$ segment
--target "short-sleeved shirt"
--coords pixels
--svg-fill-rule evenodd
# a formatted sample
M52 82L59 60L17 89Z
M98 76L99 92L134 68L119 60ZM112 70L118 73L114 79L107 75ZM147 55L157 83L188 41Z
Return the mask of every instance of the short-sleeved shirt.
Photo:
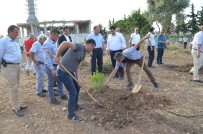
M203 52L203 32L202 31L198 31L200 32L196 33L192 42L193 44L192 48L195 49L197 49L197 45L200 45L200 51Z
M75 48L74 50L72 49L68 49L68 50L62 58L61 62L66 68L67 69L71 72L73 73L76 72L77 69L80 63L81 62L83 61L86 55L85 46L80 44L75 43L77 44L75 44Z
M99 33L97 36L93 31L92 33L88 35L87 39L93 39L96 43L95 49L96 48L101 48L103 43L104 43L104 39L102 35Z
M137 51L134 45L133 47L131 47L123 51L122 53L128 60L129 61L134 61L140 59L141 59L142 55L141 52ZM118 69L120 67L124 68L124 66L125 68L128 62L122 62L116 61L116 65L115 68Z
M148 41L149 39L150 41L152 46L155 46L156 44L156 43L155 39L154 34L150 33L150 38L146 40L147 45L149 46Z
M35 60L40 62L44 63L44 56L43 52L42 45L39 41L36 41L32 46L30 50L30 52L33 52L34 54L34 56Z
M166 43L159 43L159 41L161 41L165 42L166 41L166 37L163 35L158 35L157 40L157 48L164 48L165 44Z
M116 34L114 35L110 34L108 37L107 42L107 49L106 47L107 50L116 51L121 49L126 48L126 44L125 39L123 35L123 34L116 32Z
M140 35L135 33L132 33L130 37L131 37L132 41L132 44L137 44L140 40Z

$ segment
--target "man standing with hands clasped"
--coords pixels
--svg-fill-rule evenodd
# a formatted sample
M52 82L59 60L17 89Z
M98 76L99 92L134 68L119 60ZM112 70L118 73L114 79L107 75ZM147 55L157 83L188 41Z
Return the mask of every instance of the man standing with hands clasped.
M114 57L114 58L116 61L116 65L114 69L111 73L108 79L104 84L104 86L108 86L108 84L113 77L117 71L119 67L123 67L122 68L126 67L126 71L128 83L127 87L129 90L133 88L133 84L130 71L131 67L135 65L133 64L137 64L141 67L142 67L143 59L143 57L140 51L137 50L137 46L138 48L146 39L150 38L150 34L147 34L146 36L137 43L138 44L134 46L127 49L122 52L117 52ZM147 67L145 63L143 69L146 73L153 84L155 88L158 88L159 86L148 67Z

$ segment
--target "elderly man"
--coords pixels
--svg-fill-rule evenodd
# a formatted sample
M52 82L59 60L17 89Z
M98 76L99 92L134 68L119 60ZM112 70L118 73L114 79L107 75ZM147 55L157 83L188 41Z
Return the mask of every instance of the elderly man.
M82 107L78 105L78 102L80 87L82 87L81 76L80 72L81 64L81 63L84 59L86 55L86 51L87 53L91 53L93 50L96 44L94 40L92 39L88 39L85 43L85 45L70 43L72 42L63 42L60 46L58 51L56 55L56 61L59 61L59 59L61 55L65 49L70 48L62 58L61 63L70 73L78 79L79 83L73 80L73 78L60 67L57 70L57 78L61 81L62 81L64 85L69 92L68 109L68 119L72 120L81 121L82 119L74 113L76 111L84 109Z
M135 27L134 31L135 32L131 34L129 43L131 47L132 46L135 46L140 40L139 28L137 27ZM138 46L137 50L139 51L140 46L139 48Z
M125 47L126 49L126 43L124 37L121 33L117 32L116 33L116 28L113 26L110 27L111 33L108 37L107 42L107 47L106 49L110 51L110 55L112 64L112 67L115 68L116 62L116 60L114 58L115 53L118 52L122 52ZM120 77L120 80L123 80L124 78L124 73L123 68L120 67L116 73L115 72L115 77Z
M114 57L114 58L116 61L116 65L114 69L111 73L108 79L105 83L104 86L107 86L110 81L113 77L117 71L119 67L123 67L122 68L126 67L126 71L128 82L127 88L132 90L133 84L130 71L131 67L135 64L137 64L141 67L142 67L143 59L142 54L138 51L136 50L144 41L150 37L150 34L149 34L147 35L137 43L138 44L134 46L125 50L125 51L121 53L122 52L117 52ZM156 82L154 77L153 76L151 72L148 68L144 62L144 66L143 69L146 73L150 79L153 84L155 88L158 88L159 86Z
M44 88L44 73L45 71L44 58L42 46L45 41L47 38L47 36L43 34L41 34L38 36L38 40L33 44L31 49L30 50L30 56L33 62L33 66L36 73L36 83L37 95L40 97L45 97L45 94L43 94Z
M203 23L201 26L200 24L200 28L201 32L200 30L199 32L195 34L193 41L193 44L191 53L193 58L194 66L192 70L193 70L193 81L200 83L203 83L203 82L200 78L199 73L199 69L202 67L203 63Z
M103 54L104 40L103 36L99 33L100 31L100 30L99 26L95 26L93 27L93 31L92 33L88 35L87 39L93 39L96 43L96 45L91 55L92 55L91 61L91 65L92 75L96 72L96 62L98 67L98 72L102 73L100 72L102 72L103 58Z
M18 116L24 116L24 111L22 110L27 108L27 106L24 106L20 105L19 96L19 92L20 82L19 84L20 78L20 64L22 60L22 57L20 48L15 40L17 37L19 33L19 29L17 26L13 25L12 25L8 27L8 34L5 38L1 39L0 44L0 59L2 75L8 80L10 91L10 96L13 110L16 114Z
M57 47L55 43L56 42L58 38L60 33L57 29L52 29L50 33L50 37L45 41L43 45L44 57L45 58L44 61L46 66L45 67L46 72L48 76L48 88L49 98L51 103L56 105L60 104L58 100L56 98L54 94L53 85L54 87L55 82L57 82L57 85L59 94L63 100L67 100L67 96L65 95L63 90L63 86L62 82L57 79L56 78L56 74L57 64L55 60L53 59L52 58L47 52L48 51L55 55L57 51Z

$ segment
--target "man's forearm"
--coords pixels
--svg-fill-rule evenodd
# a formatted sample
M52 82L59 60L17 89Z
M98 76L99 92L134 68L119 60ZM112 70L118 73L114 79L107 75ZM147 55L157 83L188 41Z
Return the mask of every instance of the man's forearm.
M74 43L65 41L63 41L60 45L57 52L56 57L59 58L65 50L69 48L74 49L75 47Z

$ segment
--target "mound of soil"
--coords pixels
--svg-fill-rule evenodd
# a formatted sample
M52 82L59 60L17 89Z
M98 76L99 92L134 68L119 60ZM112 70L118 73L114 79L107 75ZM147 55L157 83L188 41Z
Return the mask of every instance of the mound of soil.
M169 70L181 72L189 72L193 66L193 64L189 63L191 64L179 65L174 65L166 64L163 66Z
M85 101L85 104L88 105L87 108L84 113L86 120L90 120L94 122L97 126L103 126L108 129L109 128L122 128L131 124L134 124L136 121L136 119L141 117L144 115L149 115L152 109L167 107L165 106L171 105L172 101L168 99L164 96L156 96L143 91L141 91L135 94L128 93L123 91L124 90L107 89L103 89L102 93L96 94L93 95L99 100L104 103L104 108L99 108L95 105L93 105L93 104L87 95L88 94L81 94L81 97L82 101Z

